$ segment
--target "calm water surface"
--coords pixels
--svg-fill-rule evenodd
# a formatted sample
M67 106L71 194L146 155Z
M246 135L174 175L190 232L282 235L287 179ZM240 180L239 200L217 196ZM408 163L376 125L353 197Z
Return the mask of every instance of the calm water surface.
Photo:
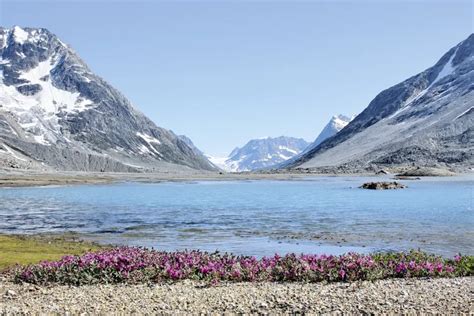
M346 177L328 177L294 181L253 181L168 183L150 184L126 183L122 184L0 189L0 232L10 233L79 232L91 239L112 243L147 246L165 250L188 249L218 250L259 256L285 252L328 253L339 254L347 251L402 250L416 248L444 255L452 255L458 252L474 255L474 178L465 176L453 178L429 178L418 181L404 181L410 187L404 190L376 191L358 189L359 184L376 178Z

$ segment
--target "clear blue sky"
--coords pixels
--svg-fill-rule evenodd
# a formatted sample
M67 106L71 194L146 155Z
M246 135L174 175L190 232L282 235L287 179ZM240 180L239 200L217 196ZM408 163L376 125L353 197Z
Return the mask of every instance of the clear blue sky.
M333 114L351 114L361 112L377 93L425 69L435 63L442 54L473 32L473 2L439 1L354 1L350 2L240 1L176 1L172 2L106 1L17 1L0 0L0 25L8 27L15 25L47 28L75 49L92 70L120 90L142 111L159 125L190 137L198 147L210 154L223 155L252 138L285 135L313 140Z

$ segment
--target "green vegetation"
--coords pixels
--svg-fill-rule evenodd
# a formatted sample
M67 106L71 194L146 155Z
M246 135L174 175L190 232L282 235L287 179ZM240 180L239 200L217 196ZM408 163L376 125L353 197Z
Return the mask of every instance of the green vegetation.
M210 253L199 251L191 251L163 252L145 248L131 247L118 247L95 252L89 252L80 256L64 256L60 261L45 261L39 264L26 266L18 266L13 269L12 274L15 281L44 285L53 284L81 285L90 284L133 283L156 283L184 280L199 280L215 284L222 282L345 282L394 278L445 277L461 277L474 275L472 263L474 257L457 255L452 260L414 250L409 252L365 254L349 253L340 256L305 254L287 254L283 256L276 255L259 259L252 256L237 256L225 253Z
M37 263L44 260L57 260L66 255L79 255L91 251L97 250L103 247L93 243L81 241L74 234L56 235L34 235L36 236L4 235L0 234L0 271L12 265L19 264L23 265Z

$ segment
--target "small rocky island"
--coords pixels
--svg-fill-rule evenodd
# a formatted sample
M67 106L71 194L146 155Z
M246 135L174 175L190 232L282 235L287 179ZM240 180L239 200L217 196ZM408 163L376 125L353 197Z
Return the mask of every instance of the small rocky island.
M402 189L407 188L407 186L396 181L392 181L394 182L368 182L359 187L365 189L378 190L397 189Z

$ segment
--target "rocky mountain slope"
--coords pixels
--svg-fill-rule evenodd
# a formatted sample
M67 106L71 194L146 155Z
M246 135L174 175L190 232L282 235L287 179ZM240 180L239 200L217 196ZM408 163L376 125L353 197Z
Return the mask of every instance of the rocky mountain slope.
M215 168L204 156L189 146L180 138L171 131L158 127L149 119L141 113L118 91L101 78L95 75L71 48L46 29L38 28L21 28L17 26L10 29L0 27L0 167L30 169L93 171L146 171L188 168L214 170Z
M297 155L310 144L304 140L305 139L282 136L275 138L265 138L250 140L246 145L241 148L235 148L227 158L221 158L209 157L210 161L222 169L233 172L246 171L250 171L268 168L279 164Z
M288 167L295 168L309 168L332 171L348 171L371 170L382 167L424 166L431 167L445 167L463 170L471 168L474 163L474 33L451 49L432 67L382 92L369 104L367 108L336 135L327 139L291 163Z

